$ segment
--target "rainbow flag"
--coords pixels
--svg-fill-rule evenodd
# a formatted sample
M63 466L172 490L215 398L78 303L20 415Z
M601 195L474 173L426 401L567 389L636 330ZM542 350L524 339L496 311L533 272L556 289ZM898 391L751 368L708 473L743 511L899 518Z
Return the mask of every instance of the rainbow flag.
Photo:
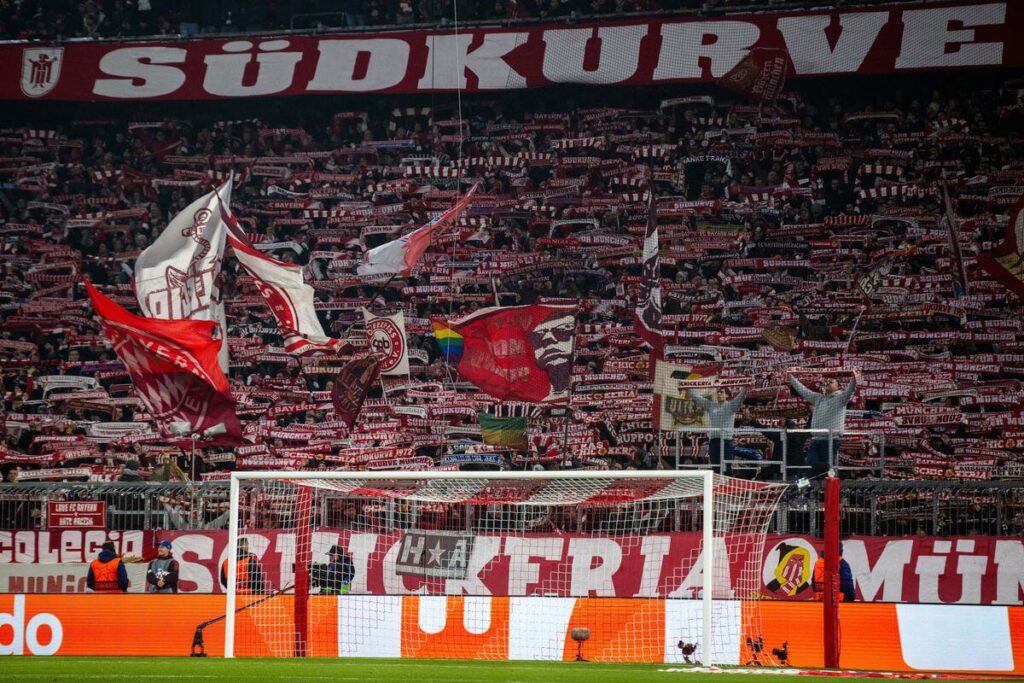
M457 365L461 359L463 354L463 336L455 331L450 325L440 319L432 319L432 325L441 353L449 364Z
M483 443L488 445L525 451L528 447L526 431L526 417L499 418L492 416L482 411L478 411L478 420L481 427L481 434Z

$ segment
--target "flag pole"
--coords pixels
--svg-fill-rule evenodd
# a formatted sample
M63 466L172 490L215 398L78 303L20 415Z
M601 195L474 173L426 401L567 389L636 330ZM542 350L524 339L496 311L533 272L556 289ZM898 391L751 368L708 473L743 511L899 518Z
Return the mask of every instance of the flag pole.
M572 410L571 409L574 387L574 378L576 351L578 330L578 317L580 306L578 300L574 313L574 329L571 348L570 358L569 393L566 404L565 413L563 439L563 467L569 453L568 449L569 429Z

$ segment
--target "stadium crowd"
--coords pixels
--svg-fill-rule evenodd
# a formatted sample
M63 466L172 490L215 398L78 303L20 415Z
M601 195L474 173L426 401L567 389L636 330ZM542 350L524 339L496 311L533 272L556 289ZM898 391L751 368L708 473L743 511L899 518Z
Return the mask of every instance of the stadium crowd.
M561 19L629 13L672 11L720 12L768 4L776 7L813 3L745 0L460 0L457 4L451 0L288 0L283 2L263 0L22 0L4 0L0 5L0 39L52 40L73 38L188 37L200 34L233 34L292 29L354 28L449 23L457 14L460 22L537 19ZM879 0L858 0L847 4L866 5Z
M714 365L721 386L748 386L736 425L747 430L806 427L809 405L788 386L788 378L859 377L838 455L846 475L892 478L1019 478L1024 472L1021 406L1024 340L1019 298L976 266L977 256L1001 242L1009 210L1024 183L1020 90L995 87L982 90L888 90L871 96L807 89L785 93L774 105L751 106L715 90L666 99L649 108L587 107L586 98L549 107L532 97L466 98L460 121L453 97L427 108L384 98L359 111L270 104L245 106L261 118L77 118L57 127L8 127L0 137L2 276L0 318L5 443L0 463L7 480L136 480L195 476L214 480L234 468L405 468L478 466L654 468L707 463L703 435L653 436L648 351L634 332L631 317L640 282L648 190L657 195L664 330L677 363ZM411 376L386 378L370 396L352 434L332 420L330 389L342 358L288 356L251 280L229 256L222 291L228 308L231 384L249 443L236 449L199 448L197 461L145 431L145 416L125 371L100 333L80 282L83 276L132 310L132 261L183 207L234 171L232 206L248 235L266 252L304 265L325 331L363 346L361 307L405 312ZM441 356L429 316L453 317L485 306L540 303L579 303L571 420L537 405L504 405L501 411L529 416L530 451L517 453L481 444L477 409L496 411L493 401L459 378ZM353 275L361 253L438 214L475 182L481 187L457 231L432 246L412 278L370 288ZM789 477L802 472L807 433L766 431L735 436L751 466L742 476L779 477L784 449ZM668 426L694 426L690 405L680 401ZM944 193L957 220L950 230Z

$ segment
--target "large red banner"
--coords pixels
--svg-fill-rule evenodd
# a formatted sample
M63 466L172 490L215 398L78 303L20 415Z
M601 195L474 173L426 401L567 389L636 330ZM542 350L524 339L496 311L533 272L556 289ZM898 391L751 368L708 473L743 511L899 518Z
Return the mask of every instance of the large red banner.
M337 542L347 548L355 565L353 592L391 595L420 592L477 595L521 595L639 597L694 597L702 581L698 563L700 534L678 533L607 537L585 535L463 536L445 540L436 532L419 531L411 544L403 533L343 532L318 531L313 534L312 562L327 562L326 550ZM1024 541L1016 537L854 537L844 540L844 556L853 571L859 601L886 602L1024 605ZM810 537L769 535L761 561L747 564L753 544L748 536L726 538L730 562L716 562L715 597L749 598L759 594L769 599L810 600L810 576L821 542ZM219 567L227 555L227 532L111 532L123 555L151 557L157 542L170 539L181 568L179 590L189 593L220 592ZM97 554L105 532L51 531L0 532L0 568L7 563L89 562ZM275 588L291 585L293 577L295 535L290 532L278 531L246 535ZM454 551L459 537L467 540L462 561L437 566L431 573L429 549ZM409 569L417 545L423 548L421 569ZM0 592L11 590L0 570Z
M496 91L563 84L618 85L713 82L731 71L753 49L783 49L790 55L792 76L887 73L1024 65L1024 45L1014 38L1024 30L1024 4L1005 2L961 2L898 5L876 8L731 15L717 18L690 17L559 25L464 29L460 31L393 31L368 35L268 36L212 40L74 43L55 46L16 44L0 46L0 59L11 67L0 72L0 99L114 100L192 100L280 95L381 92Z

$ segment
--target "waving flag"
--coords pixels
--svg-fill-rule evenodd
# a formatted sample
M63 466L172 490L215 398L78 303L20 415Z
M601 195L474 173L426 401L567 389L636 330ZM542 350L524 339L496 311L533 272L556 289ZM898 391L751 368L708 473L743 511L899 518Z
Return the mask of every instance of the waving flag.
M529 306L484 308L457 320L445 321L439 318L432 319L435 336L443 354L462 376L486 393L502 400L518 400L532 402L562 402L568 399L573 363L573 346L575 331L575 306L533 305Z
M527 422L525 417L494 417L483 411L477 411L478 421L481 428L481 435L483 443L487 445L524 451L528 448L527 434L526 432Z
M748 54L717 82L720 86L742 95L756 102L773 102L778 98L785 84L790 58L788 51L782 48L757 47L749 50Z
M226 206L221 205L223 221L228 226L227 239L240 263L249 275L253 277L260 293L266 300L279 325L287 352L302 355L324 352L345 353L345 348L341 341L327 336L316 314L314 304L314 289L304 282L302 266L277 260L255 248L239 226L235 217Z
M174 217L154 243L141 253L135 263L134 276L135 294L145 317L169 320L201 320L217 322L221 329L221 339L226 338L225 317L218 284L223 260L226 232L219 205L230 202L232 183L230 179L218 189L199 198ZM221 371L227 371L227 343L220 347L219 360Z
M1024 299L1024 201L1017 204L1010 212L1010 218L1005 231L1003 242L990 251L980 254L977 260L979 266L996 280L1020 297Z
M426 224L408 234L370 250L363 254L363 261L357 268L357 275L365 281L382 282L398 276L407 277L435 237L442 233L457 220L468 207L477 188L476 184L467 194L452 207Z
M648 218L642 253L642 275L638 299L635 310L635 327L638 335L653 347L657 355L663 346L663 340L660 332L662 311L661 298L659 256L659 238L657 222L657 211L655 203L654 192L649 192Z
M343 366L335 380L331 395L331 399L334 407L336 418L345 422L347 426L351 429L360 412L366 396L369 390L379 377L380 373L380 363L373 355L369 355L354 359Z
M131 314L86 282L86 287L94 309L99 316L104 333L127 370L140 398L148 409L165 437L171 437L170 423L187 423L189 433L202 435L207 430L218 435L203 440L210 443L233 444L241 441L241 428L230 393L228 381L218 364L218 352L223 343L218 323L204 320L156 320Z
M387 316L379 316L364 308L362 310L366 327L367 344L371 352L375 354L380 361L380 374L387 376L394 376L399 375L406 376L410 374L408 345L404 315L403 311Z

